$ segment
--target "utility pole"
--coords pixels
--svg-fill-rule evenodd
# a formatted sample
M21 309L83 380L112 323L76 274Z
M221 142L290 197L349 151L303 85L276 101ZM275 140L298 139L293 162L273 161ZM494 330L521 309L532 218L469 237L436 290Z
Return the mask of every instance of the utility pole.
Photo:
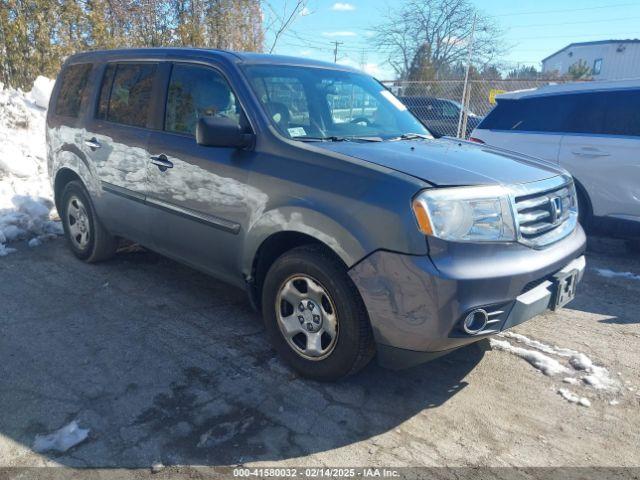
M467 110L469 103L469 96L468 87L470 71L472 60L474 39L477 21L477 12L474 16L470 38L468 46L468 55L464 81L462 102L461 103L462 107L460 111L457 133L457 137L461 138L466 135L467 119Z
M367 58L367 53L366 49L363 48L361 52L360 67L361 70L365 71L367 64L368 59Z
M335 44L334 45L334 63L337 63L338 57L338 49L340 45L343 45L343 42L335 41L331 43Z

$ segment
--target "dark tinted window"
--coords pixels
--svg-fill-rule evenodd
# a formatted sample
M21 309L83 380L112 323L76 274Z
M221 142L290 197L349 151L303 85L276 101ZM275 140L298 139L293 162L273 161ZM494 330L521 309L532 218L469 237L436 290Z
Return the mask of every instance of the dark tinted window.
M148 113L151 102L152 85L157 66L153 64L118 64L111 89L107 115L107 120L133 126L145 127L147 121Z
M606 112L604 126L605 133L613 135L621 135L640 136L640 90L610 92L606 93Z
M622 135L640 136L640 90L595 92L551 96L517 100L501 100L481 124L479 128L522 131Z
M479 128L490 129L522 131L557 132L561 132L566 126L566 122L572 108L572 101L566 96L550 96L515 100L499 100L497 105L480 124Z
M593 93L577 94L572 94L565 97L569 103L570 107L568 117L565 119L563 127L560 131L572 133L597 134L604 133L605 113L607 106L607 102L606 93L598 92Z
M66 67L61 74L61 85L57 97L55 111L56 115L75 117L79 117L80 108L82 99L90 72L92 68L92 64L79 64Z
M167 98L165 125L167 131L194 135L197 122L199 118L208 116L229 118L240 124L239 108L234 95L225 79L217 71L204 67L178 64L173 66Z
M113 82L113 78L116 70L116 64L109 64L105 70L101 87L99 99L98 104L97 118L101 119L106 120L107 118L109 99Z

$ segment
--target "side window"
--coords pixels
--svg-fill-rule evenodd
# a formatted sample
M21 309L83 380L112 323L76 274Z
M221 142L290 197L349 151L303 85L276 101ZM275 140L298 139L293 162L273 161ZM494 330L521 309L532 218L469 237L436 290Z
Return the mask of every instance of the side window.
M611 135L640 136L640 90L609 92L602 95L606 97L606 104L604 128L604 133Z
M567 118L565 131L573 133L596 134L604 133L605 111L607 107L607 100L604 93L598 92L594 93L586 93L566 95L567 100L570 105L570 113Z
M538 97L515 100L499 100L497 105L481 123L480 128L504 130L536 132L562 132L567 130L566 120L570 115L572 108L569 96L557 95L556 96Z
M483 129L506 130L511 130L516 129L518 125L522 123L523 118L521 104L522 101L518 100L498 100L496 107L494 107L481 123L478 127Z
M77 64L65 68L61 74L61 85L57 96L55 110L56 115L75 117L79 117L81 103L87 83L88 78L92 68L92 64Z
M442 116L446 118L458 118L460 114L458 107L454 104L449 102L442 102Z
M118 64L115 73L111 89L106 117L108 121L134 126L142 127L146 126L148 114L151 102L152 85L157 66L153 64Z
M108 111L109 102L114 76L116 69L116 64L109 64L106 68L104 74L101 87L96 118L106 120Z
M228 83L221 74L210 68L191 65L175 64L172 69L171 78L166 101L165 131L195 135L196 124L200 118L209 116L214 117L226 117L240 125L240 107Z
M253 78L254 87L267 112L282 132L291 136L305 135L300 128L310 127L309 105L304 87L298 78L290 77L265 76Z

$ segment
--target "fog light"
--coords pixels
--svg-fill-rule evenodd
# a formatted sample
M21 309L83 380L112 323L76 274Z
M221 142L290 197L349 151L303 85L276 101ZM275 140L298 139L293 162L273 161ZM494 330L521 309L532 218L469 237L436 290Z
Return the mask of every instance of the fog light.
M482 309L476 309L468 314L465 319L463 323L463 329L467 334L474 335L482 331L486 327L488 320L488 315L486 311Z

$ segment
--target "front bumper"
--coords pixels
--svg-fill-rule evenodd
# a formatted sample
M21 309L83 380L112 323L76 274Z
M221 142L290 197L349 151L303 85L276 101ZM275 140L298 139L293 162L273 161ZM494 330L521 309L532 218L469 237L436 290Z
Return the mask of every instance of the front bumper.
M443 244L432 246L429 256L413 256L381 251L377 251L356 265L349 272L361 295L368 311L378 349L378 361L386 367L403 368L437 357L523 322L549 309L554 299L553 276L566 269L578 272L577 279L581 281L585 266L583 254L587 242L583 231L579 225L571 235L546 249L536 250L517 244L488 245ZM466 314L477 308L482 308L493 314L491 327L476 335L468 335L459 327Z

